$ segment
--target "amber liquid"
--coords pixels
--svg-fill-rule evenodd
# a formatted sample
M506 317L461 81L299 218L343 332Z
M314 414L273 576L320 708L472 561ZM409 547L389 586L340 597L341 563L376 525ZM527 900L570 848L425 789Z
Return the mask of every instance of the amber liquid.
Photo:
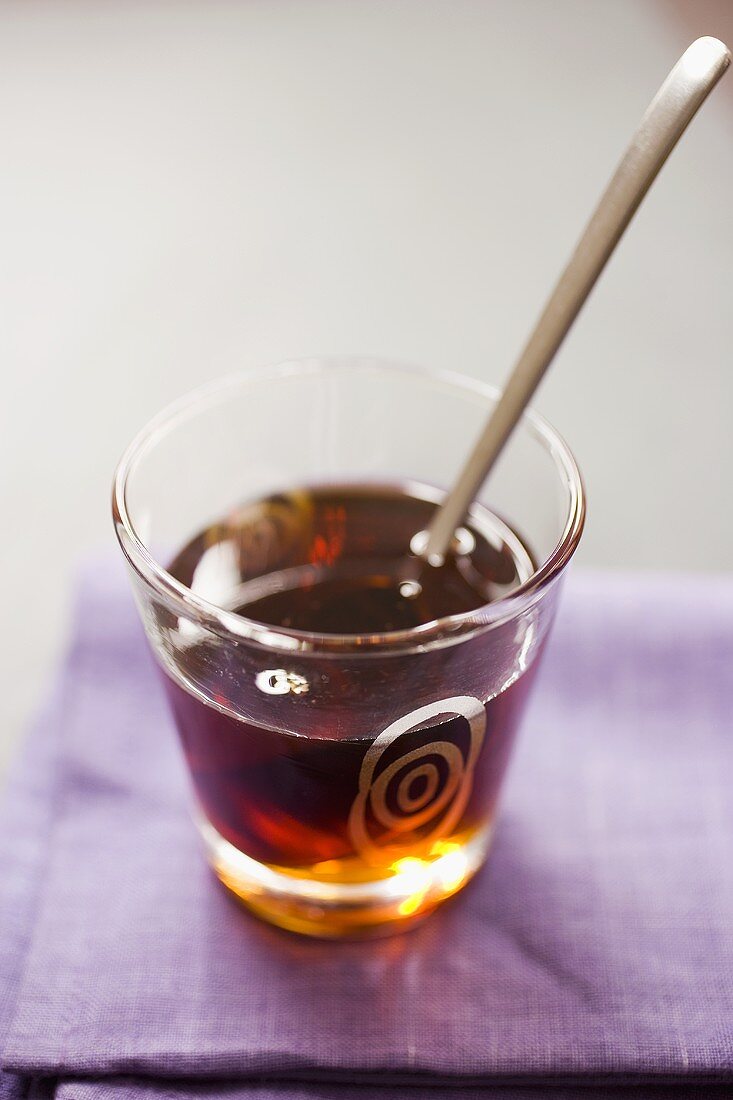
M517 536L489 512L475 514L442 568L426 567L409 552L410 537L425 527L435 503L399 488L330 486L284 494L240 507L185 545L169 568L178 579L211 601L266 626L321 635L348 635L349 656L336 660L322 655L262 652L260 669L243 677L237 652L206 637L191 637L178 664L166 671L165 683L209 835L219 838L226 853L238 853L278 874L324 884L375 883L413 868L418 889L397 901L397 917L406 918L433 905L460 886L471 870L454 856L488 829L532 670L518 676L488 700L474 700L464 713L438 702L460 694L451 683L451 665L460 679L460 660L480 660L477 643L390 656L359 657L360 639L412 628L479 608L519 585L533 570L532 558ZM292 901L263 903L261 892L244 890L223 856L219 873L254 908L285 926L313 931ZM387 919L378 904L369 918L315 912L311 903L312 923L332 924L332 934ZM417 674L436 702L430 714L408 719L416 704L409 691ZM204 700L186 679L185 667L211 671L213 704ZM441 861L446 865L441 888L421 892L418 869ZM385 705L408 728L396 730L382 719Z

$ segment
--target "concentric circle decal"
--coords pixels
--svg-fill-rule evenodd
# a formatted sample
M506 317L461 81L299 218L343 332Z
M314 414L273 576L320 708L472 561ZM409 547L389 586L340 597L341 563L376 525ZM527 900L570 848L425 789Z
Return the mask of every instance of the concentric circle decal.
M460 820L470 797L475 767L485 734L486 716L483 704L473 696L458 696L440 700L417 709L390 724L375 740L366 753L360 771L358 793L352 805L349 818L349 832L354 848L367 862L383 864L386 857L398 858L400 844L403 850L419 843L421 848L449 835ZM380 769L379 765L386 752L398 739L415 730L421 723L442 715L464 717L468 722L470 738L467 753L450 741L434 741L399 755ZM428 830L408 841L405 834L413 834L427 826ZM378 826L388 831L377 839L372 835Z

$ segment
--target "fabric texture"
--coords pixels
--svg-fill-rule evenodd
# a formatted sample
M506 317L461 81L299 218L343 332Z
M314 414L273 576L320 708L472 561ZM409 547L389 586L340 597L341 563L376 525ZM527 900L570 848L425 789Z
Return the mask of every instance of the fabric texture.
M63 706L64 690L60 687L54 691L25 741L22 755L11 772L0 805L0 1051L2 1051L14 1010L25 956L29 944L45 866L49 854L56 789L58 746L59 742L56 718ZM24 1077L0 1069L0 1100L20 1100L27 1095L29 1083Z
M571 577L516 752L489 863L465 892L412 932L373 943L319 943L272 930L245 913L209 872L188 814L189 792L183 764L122 572L105 565L87 572L77 609L74 639L55 704L28 744L5 797L0 868L4 887L0 913L0 1045L3 1052L2 1098L55 1093L60 1100L258 1099L297 1100L388 1097L415 1100L442 1095L536 1099L547 1095L639 1097L724 1096L733 1090L733 580L585 575Z

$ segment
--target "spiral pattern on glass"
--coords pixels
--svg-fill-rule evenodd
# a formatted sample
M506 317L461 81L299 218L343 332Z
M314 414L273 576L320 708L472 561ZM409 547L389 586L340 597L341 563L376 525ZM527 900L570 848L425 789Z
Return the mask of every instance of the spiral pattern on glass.
M359 791L352 805L349 818L349 834L355 850L369 864L383 864L386 858L397 858L417 845L426 850L439 839L449 836L463 815L471 792L474 770L485 734L486 716L483 704L473 696L458 696L440 700L417 709L390 724L374 741L365 755L359 775ZM377 773L379 762L388 747L424 722L442 715L463 716L468 722L470 737L468 750L465 755L456 744L448 741L434 741L398 756ZM388 832L379 841L370 834L369 817ZM418 778L424 781L418 794L413 793ZM414 834L431 823L431 827L416 839ZM439 769L435 758L442 759L444 766ZM409 842L404 834L411 834Z

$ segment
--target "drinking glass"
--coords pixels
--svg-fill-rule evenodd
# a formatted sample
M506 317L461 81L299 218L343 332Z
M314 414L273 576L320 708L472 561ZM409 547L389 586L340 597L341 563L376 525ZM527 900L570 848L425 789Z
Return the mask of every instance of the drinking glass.
M155 418L131 443L115 472L113 518L149 642L158 663L191 774L197 821L210 862L219 877L255 914L288 929L326 937L380 934L414 923L463 886L485 861L495 823L499 793L516 732L553 618L564 571L578 544L584 523L584 493L578 467L567 445L539 415L527 410L479 498L532 553L534 566L513 590L484 606L416 627L377 634L321 634L262 624L236 612L214 580L191 589L166 569L181 548L243 503L305 486L351 483L401 486L436 503L451 484L498 397L494 389L454 374L432 372L365 358L295 361L222 379L180 400Z

